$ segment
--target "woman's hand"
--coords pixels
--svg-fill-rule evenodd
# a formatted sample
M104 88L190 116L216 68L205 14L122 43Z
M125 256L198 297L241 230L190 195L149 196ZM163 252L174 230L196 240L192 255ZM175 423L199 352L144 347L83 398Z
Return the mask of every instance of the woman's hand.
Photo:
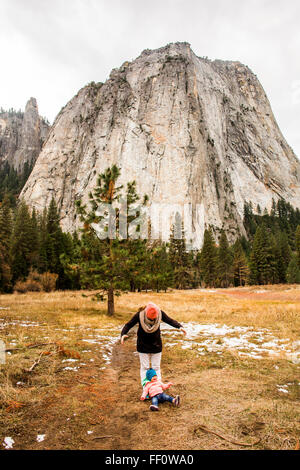
M121 338L121 344L123 345L126 337L127 339L128 337L128 335L123 335Z
M185 330L181 327L180 330L186 337L186 333L187 334Z

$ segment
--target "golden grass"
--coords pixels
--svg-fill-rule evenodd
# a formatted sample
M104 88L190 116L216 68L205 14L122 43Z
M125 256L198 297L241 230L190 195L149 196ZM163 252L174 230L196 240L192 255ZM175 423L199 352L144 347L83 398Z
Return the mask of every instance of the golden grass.
M224 290L218 289L211 293L200 290L194 290L176 291L164 293L132 294L122 296L117 302L117 312L127 318L136 311L137 306L143 305L151 300L159 305L167 314L181 322L187 322L191 321L205 323L223 323L234 326L251 326L259 328L268 328L282 336L288 335L293 339L298 339L300 328L300 288L295 288L293 294L282 291L282 301L265 299L262 293L259 298L242 298L231 295ZM254 291L253 287L248 290L243 289L243 293ZM240 292L239 288L230 292Z
M164 351L162 364L165 376L176 383L175 391L183 396L183 406L178 410L165 406L160 410L159 425L165 436L164 442L157 435L157 415L147 414L148 405L139 403L138 360L133 354L135 339L129 340L125 346L116 348L116 362L103 373L103 359L94 344L83 344L81 340L97 328L107 328L107 333L128 321L140 306L152 301L156 303L170 316L182 322L216 323L231 326L250 326L270 329L277 337L299 340L300 324L300 287L286 286L255 286L230 290L216 289L212 292L201 290L171 291L166 293L128 293L116 299L116 316L106 317L106 303L96 303L82 296L82 292L62 292L1 295L0 300L0 316L6 323L0 333L7 346L25 348L11 354L0 368L0 446L4 436L15 436L16 448L71 448L194 449L201 448L210 449L237 448L210 435L193 433L194 426L201 423L222 433L241 439L253 435L256 424L263 421L262 443L258 448L294 448L299 431L296 424L299 420L299 366L281 358L265 358L260 360L239 356L235 351L227 351L219 355L209 352L200 357L193 349L184 350L178 345ZM63 371L62 357L58 354L57 344L80 355L87 366L76 372ZM117 437L110 441L97 441L87 444L85 435L94 420L101 424L98 433L117 433ZM37 431L44 433L45 429L48 437L47 444L34 444L34 436ZM53 354L44 356L32 373L26 372L44 350ZM24 327L19 324L8 325L16 320L40 323L35 327ZM56 343L38 348L28 349L25 345L41 342ZM288 394L278 393L278 385L290 384ZM141 440L140 435L153 436ZM177 437L181 428L181 440ZM267 291L258 294L257 290ZM84 348L91 352L83 353Z
M300 287L288 290L286 285L281 287L275 286L275 292L280 292L281 299L271 299L264 293L251 297L254 287L227 291L223 289L214 289L215 293L199 290L172 291L165 293L148 292L125 294L116 299L116 315L108 319L111 323L116 324L125 321L136 312L138 307L145 304L151 300L158 304L166 313L180 321L210 322L225 323L231 325L249 325L249 326L270 328L281 333L285 330L294 335L300 331ZM58 292L48 293L35 293L4 295L0 295L0 306L9 308L9 310L0 310L0 317L9 316L22 319L26 317L33 320L51 322L63 325L75 326L84 325L95 326L103 321L107 322L105 303L92 302L90 298L83 297L81 291L74 292L70 291ZM238 297L241 292L245 297ZM270 286L266 286L270 292Z

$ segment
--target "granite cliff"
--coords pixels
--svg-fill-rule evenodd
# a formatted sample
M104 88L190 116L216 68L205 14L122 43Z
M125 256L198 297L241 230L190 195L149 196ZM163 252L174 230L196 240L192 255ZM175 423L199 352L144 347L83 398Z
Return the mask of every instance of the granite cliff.
M7 162L11 166L20 173L22 171L26 162L30 165L35 162L41 150L43 144L48 134L50 126L44 119L39 116L36 98L30 98L25 107L25 112L17 112L12 110L6 111L1 110L0 115L0 164Z
M134 62L126 62L119 68L113 70L105 83L91 83L80 90L58 115L21 196L40 211L54 196L60 209L63 229L72 231L78 223L74 205L75 199L87 200L89 191L94 187L98 173L115 162L121 169L121 183L136 179L139 194L147 193L152 203L175 204L179 207L191 203L193 229L197 230L194 246L201 246L204 228L212 225L216 236L223 227L231 240L244 231L242 220L244 201L252 201L253 207L270 208L273 199L282 198L300 208L300 163L281 133L264 90L256 77L247 66L235 61L213 61L196 56L187 43L174 43L156 50L145 50ZM169 223L171 219L169 215L162 218Z

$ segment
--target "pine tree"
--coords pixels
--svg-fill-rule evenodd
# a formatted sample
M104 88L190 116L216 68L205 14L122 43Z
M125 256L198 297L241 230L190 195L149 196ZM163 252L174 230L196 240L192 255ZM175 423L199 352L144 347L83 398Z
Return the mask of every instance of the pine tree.
M31 267L35 270L38 268L39 260L39 249L40 251L39 242L39 232L37 216L36 210L33 208L30 220L29 230L28 234L32 249L31 250L31 256L30 263Z
M66 288L64 275L64 271L63 266L60 260L60 255L64 253L65 249L64 244L64 238L62 230L60 226L60 221L59 212L54 198L52 198L49 207L47 211L46 224L46 239L45 248L47 260L48 270L59 275L57 286L60 288Z
M233 246L233 270L234 286L242 286L247 284L249 276L249 269L246 256L243 249L241 241L237 240Z
M190 286L191 280L191 269L190 258L188 253L186 249L186 242L185 237L184 226L179 213L176 213L175 218L175 222L171 229L169 244L169 260L173 267L173 274L174 284L175 288L180 289L184 289Z
M211 230L206 229L204 233L204 240L203 244L202 249L199 256L199 262L198 262L201 278L204 282L206 286L211 287L215 286L217 274L216 270L217 258L217 251L214 240Z
M11 252L12 230L13 224L9 198L6 194L0 207L0 292L6 292L10 290L11 284L12 273L11 272Z
M17 210L13 233L13 239L11 248L12 264L13 281L26 278L28 276L32 260L32 252L36 248L32 246L31 233L31 219L28 207L27 206L24 201L20 201Z
M76 231L72 235L69 233L63 233L63 238L64 252L60 256L60 262L63 267L64 271L64 284L66 289L80 289L80 271L79 266L81 258L81 251L82 247L81 242Z
M129 276L128 279L130 287L130 292L135 292L136 290L141 291L146 284L148 283L149 279L147 275L150 271L150 253L147 247L146 240L137 239L139 240L131 240L127 245L128 252L129 254L130 268L128 272Z
M250 203L245 202L244 205L244 219L243 217L244 224L247 234L251 237L252 237L256 230L257 225L256 222L253 212L251 200Z
M39 273L47 272L48 270L47 251L47 238L48 240L47 233L47 208L44 208L43 213L38 215L38 230L39 238L38 242L39 250L38 260L38 264L37 268Z
M170 261L167 250L167 246L165 242L156 241L153 246L151 250L151 262L150 283L150 287L157 292L161 292L159 291L162 290L166 291L168 287L172 286L174 282L173 274L173 267Z
M103 208L103 204L109 204L104 208L108 214L114 203L121 203L121 194L122 186L117 186L117 181L121 171L115 164L111 168L107 168L105 172L99 175L96 186L89 196L90 202L89 209L78 200L76 204L80 219L83 224L83 233L87 236L83 237L83 243L88 240L94 242L99 251L99 255L96 259L87 244L83 246L83 258L80 265L83 283L89 283L90 287L101 290L93 297L99 299L107 298L107 315L114 315L114 296L130 288L129 280L137 266L130 256L131 239L125 238L122 232L124 228L124 217L119 210L112 212L109 219L110 223L105 225L105 215L98 213L99 208ZM130 223L133 218L130 214L130 210L139 200L135 187L135 181L127 184L126 196L127 202L126 216L127 216L126 226L127 232ZM104 227L100 233L98 225L104 223ZM142 205L148 200L145 196ZM135 232L139 231L138 225Z
M297 259L299 267L300 267L300 225L298 225L296 230L295 237L295 244Z
M276 237L275 235L274 251L278 282L282 283L286 282L286 276L287 268L289 264L291 257L291 250L289 245L288 238L286 232L277 232Z
M232 255L226 235L224 231L222 231L217 252L217 273L221 288L222 287L228 287L232 284L233 278L232 259Z
M257 226L254 238L252 250L250 256L250 284L268 284L273 282L276 278L276 263L274 251L274 238L268 233L264 224Z
M297 256L295 255L293 255L290 261L288 266L286 275L287 279L287 282L290 283L294 284L295 283L300 283L300 269L298 263Z

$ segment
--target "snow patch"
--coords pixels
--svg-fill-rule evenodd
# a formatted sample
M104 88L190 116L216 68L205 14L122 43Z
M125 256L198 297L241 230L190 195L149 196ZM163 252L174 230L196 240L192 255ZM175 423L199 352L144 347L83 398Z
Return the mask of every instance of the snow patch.
M281 339L274 336L270 330L266 329L256 329L253 327L232 326L216 324L200 324L193 322L183 323L183 327L186 331L186 336L182 337L179 333L170 326L162 323L161 328L163 335L168 339L164 346L169 347L180 345L182 349L195 349L201 355L210 352L221 353L226 350L236 350L239 355L246 356L257 359L261 359L265 356L283 358L290 360L294 363L300 363L300 341L293 342L287 338Z
M6 449L12 449L15 442L13 438L9 437L5 437L4 440L3 445L5 448Z

